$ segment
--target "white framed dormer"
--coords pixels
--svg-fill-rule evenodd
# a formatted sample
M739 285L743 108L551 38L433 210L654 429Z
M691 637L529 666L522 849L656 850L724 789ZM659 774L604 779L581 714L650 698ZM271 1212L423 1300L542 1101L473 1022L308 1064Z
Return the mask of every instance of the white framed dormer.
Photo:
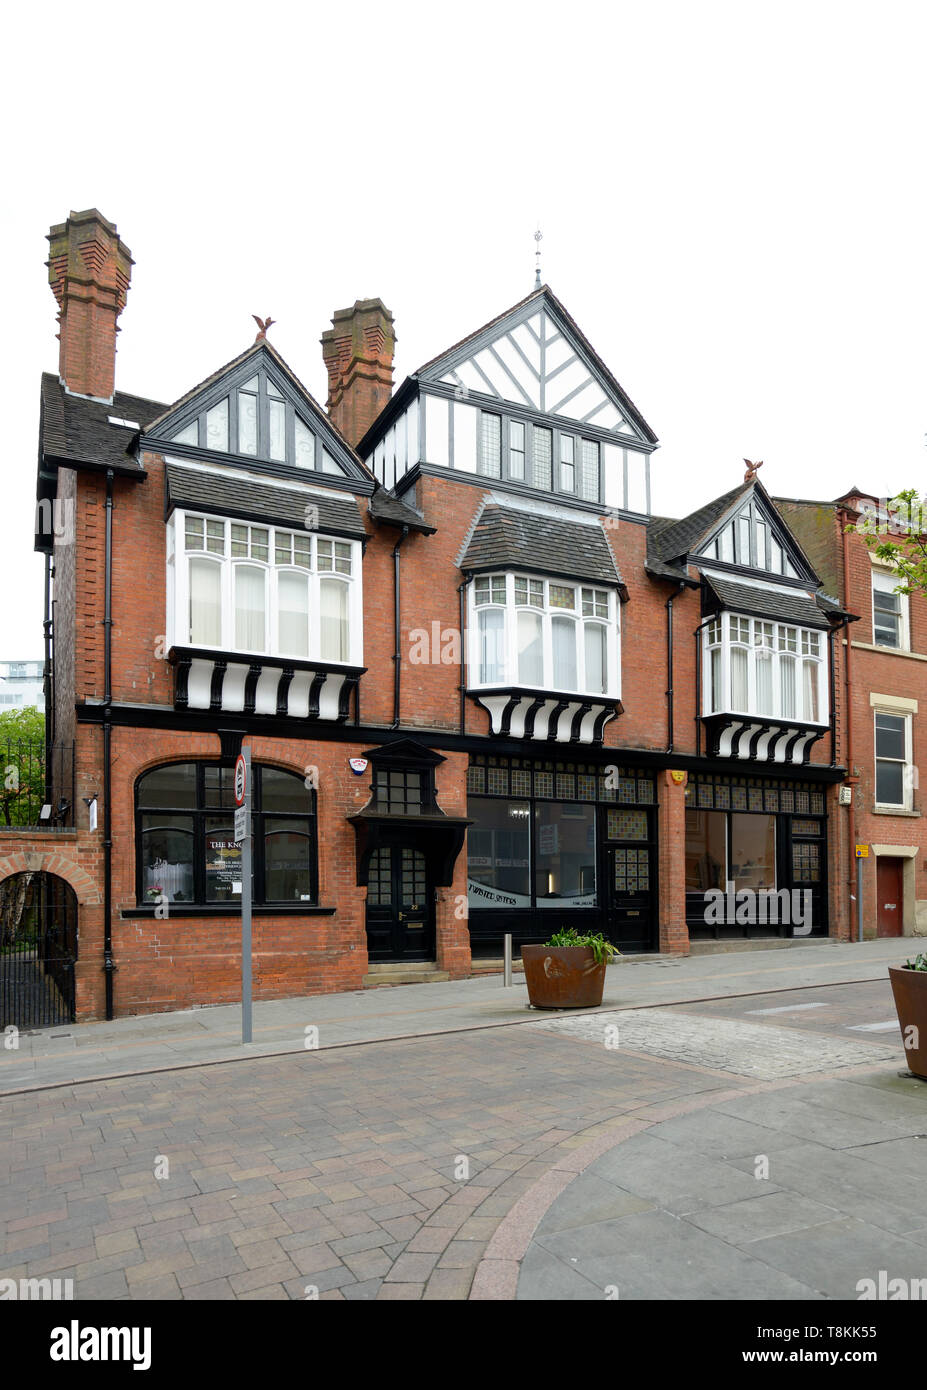
M911 650L910 633L910 605L908 596L895 591L901 579L895 570L880 568L872 565L872 603L873 645L897 651L907 651Z
M592 700L620 700L620 616L617 590L581 580L574 581L508 571L477 575L468 587L468 688L475 692L501 687L571 695Z
M702 716L727 715L825 727L830 719L829 700L827 633L820 630L723 611L705 623L701 629L702 653Z
M362 550L360 541L281 526L245 521L177 507L166 524L167 604L167 646L260 657L358 667L363 664Z

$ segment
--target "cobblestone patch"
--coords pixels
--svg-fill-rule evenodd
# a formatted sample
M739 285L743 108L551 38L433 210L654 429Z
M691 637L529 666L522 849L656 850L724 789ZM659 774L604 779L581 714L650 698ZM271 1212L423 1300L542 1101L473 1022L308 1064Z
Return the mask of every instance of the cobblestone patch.
M813 1074L825 1070L871 1064L901 1055L901 1046L895 1047L804 1032L795 1028L681 1014L667 1010L652 1009L609 1012L540 1022L528 1026L596 1043L617 1054L627 1050L761 1080L772 1080Z

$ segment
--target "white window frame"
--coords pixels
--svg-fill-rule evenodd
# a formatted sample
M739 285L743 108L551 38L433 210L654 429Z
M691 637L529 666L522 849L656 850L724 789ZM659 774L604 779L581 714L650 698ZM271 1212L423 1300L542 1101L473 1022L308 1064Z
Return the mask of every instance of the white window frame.
M566 430L550 421L535 421L497 409L481 406L478 411L475 468L477 475L507 482L513 482L557 496L593 503L603 502L603 444L601 440L577 430ZM551 437L551 465L552 483L550 488L540 487L534 480L534 434L539 429ZM500 421L499 473L490 472L484 457L483 440L483 416L492 416ZM511 474L511 426L514 422L523 426L524 435L524 476L516 477ZM584 487L584 447L587 443L596 450L596 489L593 496L587 496ZM571 440L572 456L573 488L563 488L563 439Z
M755 501L750 501L735 514L717 534L702 553L707 557L717 559L723 562L759 572L768 572L792 578L798 577L787 550L776 534L771 522ZM765 553L763 565L759 563L759 548L757 538L757 530L759 526L765 527L764 547ZM749 555L744 555L742 522L747 522ZM774 563L774 545L778 553L778 564Z
M875 596L877 591L893 594L900 580L896 573L872 568L872 633L873 645L892 651L910 650L910 608L908 595L896 594L899 599L899 632L900 642L896 645L884 644L877 641L876 630Z
M913 794L914 778L911 773L913 766L913 713L901 710L896 707L875 704L872 709L873 723L873 805L878 809L898 811L913 811ZM897 803L878 801L878 768L879 758L877 740L878 736L876 720L880 716L889 716L903 720L904 726L904 756L902 778L902 801ZM882 758L881 761L896 762L901 760Z
M768 619L762 619L725 611L716 615L702 627L702 716L720 714L826 727L829 721L828 655L826 631ZM770 652L768 642L756 640L758 632L762 635L772 626L772 709L759 711L757 707L757 652ZM732 671L731 652L733 645L747 650L747 709L735 708L732 697ZM805 719L803 708L804 687L803 664L806 660L816 662L818 720ZM795 661L795 696L797 712L793 715L782 714L781 683L781 663L785 657ZM720 700L712 701L712 652L720 652ZM748 642L732 637L732 631L742 632L747 623ZM817 646L817 654L808 649Z
M468 689L485 689L501 687L535 689L602 700L620 700L620 607L617 591L589 580L573 580L518 571L495 571L475 576L468 587ZM536 613L541 617L543 680L541 685L527 685L518 676L518 615L520 611ZM573 690L553 680L553 618L572 616L576 627L576 654L577 688ZM493 608L503 614L501 672L500 679L489 681L482 680L479 613ZM586 654L584 633L587 625L606 629L605 691L586 689ZM477 603L477 580L504 581L505 602ZM608 616L583 615L583 590L606 596ZM574 609L550 605L550 585L574 589ZM515 593L516 580L528 584L529 603L516 602ZM543 585L543 603L531 602L531 585Z
M190 639L189 616L189 559L209 556L220 567L221 639L215 649L248 657L258 655L277 659L314 662L335 666L363 666L363 641L362 550L360 541L322 533L306 532L296 525L288 526L218 516L197 510L175 509L167 523L166 554L167 584L167 646L197 647ZM242 564L266 570L265 646L261 649L244 649L235 644L235 567ZM309 636L308 656L280 650L278 588L279 575L284 572L295 572L308 576ZM348 592L348 660L334 661L321 653L321 580L334 580L344 584ZM185 542L186 520L190 517L224 525L224 550L221 555L207 550L187 550ZM250 556L231 556L231 528L234 524L268 532L268 558L265 562ZM304 536L309 542L309 564L276 563L276 533ZM318 541L328 541L350 547L351 575L319 568Z

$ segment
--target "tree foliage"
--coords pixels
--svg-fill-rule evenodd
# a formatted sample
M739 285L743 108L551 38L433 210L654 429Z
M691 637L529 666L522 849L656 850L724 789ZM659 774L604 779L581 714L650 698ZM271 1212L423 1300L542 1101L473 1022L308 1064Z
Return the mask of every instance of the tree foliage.
M41 711L31 706L0 712L0 820L8 827L34 824L43 801L45 788L45 718Z
M927 494L922 499L916 489L908 489L899 493L884 506L876 506L865 502L860 505L860 521L846 529L859 535L875 557L891 566L897 575L896 592L908 595L927 592Z

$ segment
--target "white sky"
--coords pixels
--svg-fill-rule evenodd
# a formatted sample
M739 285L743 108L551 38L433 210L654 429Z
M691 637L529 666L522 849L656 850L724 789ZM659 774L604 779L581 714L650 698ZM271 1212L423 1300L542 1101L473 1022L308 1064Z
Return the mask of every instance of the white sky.
M536 224L543 228L543 274L662 440L654 461L654 510L678 516L741 481L744 457L766 460L761 479L773 494L834 498L854 483L880 494L925 486L925 42L927 14L922 4L641 0L637 3L342 4L338 7L184 3L96 4L90 11L55 1L6 14L7 50L0 102L5 140L0 236L4 279L2 377L8 389L6 475L2 496L0 659L41 655L42 561L32 553L39 374L57 368L55 305L45 270L48 226L92 205L117 224L137 263L119 338L117 388L170 402L254 340L253 313L275 317L270 339L321 403L326 393L319 338L334 309L379 294L396 316L397 380L532 290Z

